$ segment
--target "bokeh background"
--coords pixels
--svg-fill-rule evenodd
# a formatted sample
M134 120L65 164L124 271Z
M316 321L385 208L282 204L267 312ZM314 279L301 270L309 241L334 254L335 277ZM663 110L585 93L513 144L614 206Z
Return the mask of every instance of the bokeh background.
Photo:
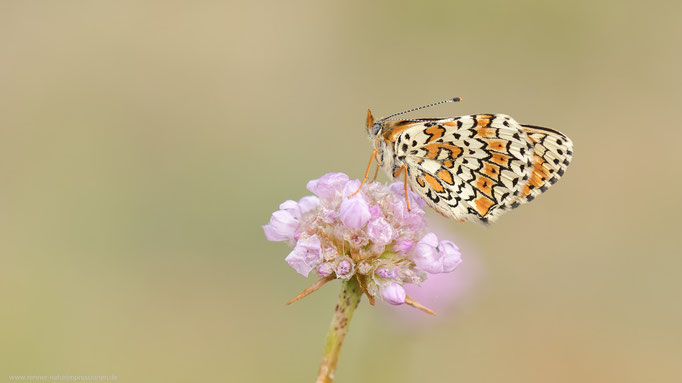
M337 382L682 382L682 253L680 249L681 128L678 114L682 100L682 3L673 1L374 1L204 1L182 2L103 1L17 1L0 2L0 381L11 375L117 375L120 382L313 382L339 285L333 284L289 308L283 304L310 283L285 265L286 245L266 242L261 229L281 201L304 197L306 181L335 170L360 178L371 149L362 124L368 107L381 116L455 95L466 101L429 110L419 116L446 116L474 113L507 113L522 122L550 126L567 133L575 142L575 159L562 181L533 203L515 210L490 227L452 223L430 211L430 224L461 247L466 261L453 277L470 281L454 291L456 302L431 321L406 322L398 309L360 304L337 371Z

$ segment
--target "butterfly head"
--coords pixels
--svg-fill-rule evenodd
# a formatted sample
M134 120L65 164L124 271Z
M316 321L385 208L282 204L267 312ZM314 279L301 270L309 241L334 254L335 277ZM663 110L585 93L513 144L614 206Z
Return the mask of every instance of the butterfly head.
M376 137L381 131L384 125L383 119L375 122L371 112L368 108L366 123L367 130L370 137L370 138L375 139Z

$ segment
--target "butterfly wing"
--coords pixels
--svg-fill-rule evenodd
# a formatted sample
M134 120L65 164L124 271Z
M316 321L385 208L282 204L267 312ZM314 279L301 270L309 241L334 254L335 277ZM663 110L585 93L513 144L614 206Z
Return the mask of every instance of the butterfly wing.
M397 136L394 147L396 158L407 165L408 181L413 189L431 206L443 215L459 220L478 220L486 222L494 220L517 199L522 187L528 180L531 170L532 147L526 134L518 123L507 115L480 114L453 118L414 122Z
M532 201L535 197L544 192L552 185L556 183L562 177L572 158L573 150L573 144L571 140L563 134L553 129L529 125L522 125L522 129L526 134L533 145L532 172L528 181L523 187L517 199L512 203L511 207L514 208L524 203Z

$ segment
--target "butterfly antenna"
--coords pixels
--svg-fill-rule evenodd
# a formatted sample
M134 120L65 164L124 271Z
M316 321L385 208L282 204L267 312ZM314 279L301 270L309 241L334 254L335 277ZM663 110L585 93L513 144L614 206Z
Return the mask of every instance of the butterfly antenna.
M435 106L446 103L463 101L462 100L462 98L458 97L448 99L444 100L427 105L415 108L394 114L387 117L382 118L378 121L382 121L387 120L396 116L404 114L423 109Z

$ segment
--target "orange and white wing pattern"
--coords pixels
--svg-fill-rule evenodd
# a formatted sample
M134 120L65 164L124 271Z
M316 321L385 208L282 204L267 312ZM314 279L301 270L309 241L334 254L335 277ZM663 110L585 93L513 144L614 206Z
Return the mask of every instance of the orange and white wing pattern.
M389 124L387 131L393 133L395 159L406 164L409 184L428 204L443 215L462 221L469 220L491 222L518 200L524 186L532 175L533 146L523 128L509 116L498 114L478 114L453 118L393 121Z
M526 134L533 145L532 172L527 183L525 183L517 200L512 203L511 207L514 208L523 203L530 202L538 195L546 191L549 187L557 182L563 175L571 161L573 152L573 144L571 140L563 134L555 130L548 128L529 125L522 125L522 129Z

